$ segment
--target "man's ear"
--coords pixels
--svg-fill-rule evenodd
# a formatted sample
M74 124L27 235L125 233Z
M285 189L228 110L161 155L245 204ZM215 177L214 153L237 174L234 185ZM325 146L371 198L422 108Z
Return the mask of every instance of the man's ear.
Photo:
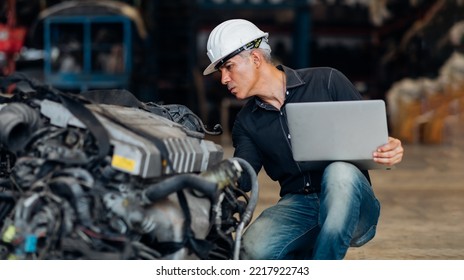
M253 50L250 55L251 58L253 63L257 66L259 66L261 63L263 58L262 57L261 53L255 50Z

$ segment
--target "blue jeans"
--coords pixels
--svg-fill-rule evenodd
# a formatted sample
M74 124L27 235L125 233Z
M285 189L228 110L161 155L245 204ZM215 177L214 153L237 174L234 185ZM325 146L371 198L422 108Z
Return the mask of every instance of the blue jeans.
M321 192L317 194L287 194L280 199L277 204L265 210L247 229L243 236L241 259L343 259L350 246L361 246L373 238L380 213L380 205L374 194L371 186L366 178L354 165L343 162L336 162L331 164L325 169L321 185Z

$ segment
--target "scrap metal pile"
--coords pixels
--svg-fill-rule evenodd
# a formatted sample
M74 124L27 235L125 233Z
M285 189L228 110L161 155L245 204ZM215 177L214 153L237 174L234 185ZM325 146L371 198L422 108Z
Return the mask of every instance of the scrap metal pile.
M250 165L238 158L223 159L223 147L205 139L205 134L214 134L220 131L208 131L196 115L184 106L140 102L129 92L122 90L109 90L91 91L77 95L62 92L20 74L15 74L7 77L0 77L0 175L0 259L238 259L242 231L250 221L257 201L258 189L256 175ZM249 195L236 187L239 181L249 182L251 189Z

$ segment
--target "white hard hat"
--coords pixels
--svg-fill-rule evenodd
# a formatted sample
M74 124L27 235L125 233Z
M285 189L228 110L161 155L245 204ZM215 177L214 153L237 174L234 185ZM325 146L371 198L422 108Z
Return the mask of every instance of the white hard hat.
M268 33L262 31L252 23L243 19L232 19L224 22L215 27L210 34L207 43L207 55L211 62L211 64L204 70L203 75L207 75L216 71L221 65L234 56L243 51L255 48L259 48L271 50L271 49L267 42Z

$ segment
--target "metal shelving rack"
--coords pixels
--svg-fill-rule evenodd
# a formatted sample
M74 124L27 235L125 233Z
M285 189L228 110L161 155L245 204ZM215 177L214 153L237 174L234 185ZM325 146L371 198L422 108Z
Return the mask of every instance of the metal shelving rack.
M44 24L44 47L45 53L44 70L46 82L58 88L84 91L89 89L104 88L127 88L130 82L132 67L132 32L130 19L123 16L106 16L58 16L45 19ZM117 55L113 55L113 59L119 59L121 67L114 71L109 71L98 66L98 55L106 55L109 60L113 50L119 51ZM62 62L61 66L67 62L68 67L57 67L57 51L69 61ZM105 41L97 35L102 31L106 32L113 39ZM66 38L72 38L72 41L66 42ZM62 48L65 43L67 47ZM72 63L74 67L68 66Z

